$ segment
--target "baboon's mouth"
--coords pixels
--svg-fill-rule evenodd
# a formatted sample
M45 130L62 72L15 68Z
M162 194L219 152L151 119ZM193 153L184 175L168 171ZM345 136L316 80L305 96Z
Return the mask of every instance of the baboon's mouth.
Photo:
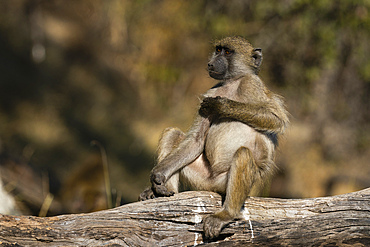
M213 74L222 75L223 73L222 72L218 72L213 70L208 70L208 72Z

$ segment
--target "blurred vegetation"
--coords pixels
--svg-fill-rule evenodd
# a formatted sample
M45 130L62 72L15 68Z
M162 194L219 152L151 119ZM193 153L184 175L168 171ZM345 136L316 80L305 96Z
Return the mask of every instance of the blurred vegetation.
M28 214L38 214L38 206L50 192L55 195L49 214L68 212L85 212L106 208L100 150L89 142L96 140L104 147L107 153L115 205L134 201L148 183L149 172L154 162L156 145L161 132L165 127L176 126L186 130L191 123L199 101L197 97L216 82L207 76L206 66L211 40L230 35L244 35L254 46L263 48L264 55L261 76L269 88L284 96L292 116L292 126L281 143L277 161L280 171L271 183L269 195L291 198L321 196L343 193L370 186L370 112L369 108L370 76L370 4L368 0L317 1L297 0L272 1L264 0L257 1L227 0L178 1L162 0L130 1L112 0L107 1L7 0L0 2L0 167L13 170L14 178L1 174L5 186L24 183L39 186L40 201L29 207ZM22 202L21 189L11 191Z

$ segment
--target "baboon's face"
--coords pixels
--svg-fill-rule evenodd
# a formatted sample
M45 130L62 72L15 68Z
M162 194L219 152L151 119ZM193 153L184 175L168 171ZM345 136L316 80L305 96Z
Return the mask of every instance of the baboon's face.
M208 64L208 71L210 76L215 79L220 80L227 78L227 77L229 70L229 65L231 64L231 60L234 53L234 51L226 47L218 46L217 46Z
M261 49L257 48L253 48L249 42L243 38L239 37L227 37L214 43L215 49L208 63L208 71L210 76L215 79L220 80L224 80L235 79L239 77L243 76L249 73L254 74L258 74L259 70L262 60L262 53Z

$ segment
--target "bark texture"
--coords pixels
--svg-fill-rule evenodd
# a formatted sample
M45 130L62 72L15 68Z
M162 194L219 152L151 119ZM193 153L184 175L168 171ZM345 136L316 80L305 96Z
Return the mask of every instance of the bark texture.
M53 217L14 216L0 215L0 246L156 246L243 246L247 245L256 246L260 245L319 246L344 246L348 245L365 246L370 246L370 187L361 191L338 196L306 199L283 199L251 197L247 199L243 213L244 219L233 222L223 229L219 238L207 241L203 238L201 220L205 215L213 213L221 208L221 199L219 195L211 192L184 192L171 197L161 198L129 204L109 210L84 214L64 215Z

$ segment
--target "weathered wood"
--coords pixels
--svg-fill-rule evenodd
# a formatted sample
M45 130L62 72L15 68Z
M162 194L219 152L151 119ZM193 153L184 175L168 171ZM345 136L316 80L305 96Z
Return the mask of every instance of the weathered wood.
M361 191L338 196L306 199L250 198L246 201L243 220L233 222L223 230L219 239L206 242L203 238L201 220L203 216L214 212L221 207L220 196L214 193L206 192L184 192L168 198L159 198L142 202L133 203L109 210L86 214L64 215L46 218L25 216L12 216L0 215L0 246L7 246L98 246L102 245L109 246L193 246L203 244L203 246L234 246L257 245L287 245L308 246L343 245L370 246L370 188Z

